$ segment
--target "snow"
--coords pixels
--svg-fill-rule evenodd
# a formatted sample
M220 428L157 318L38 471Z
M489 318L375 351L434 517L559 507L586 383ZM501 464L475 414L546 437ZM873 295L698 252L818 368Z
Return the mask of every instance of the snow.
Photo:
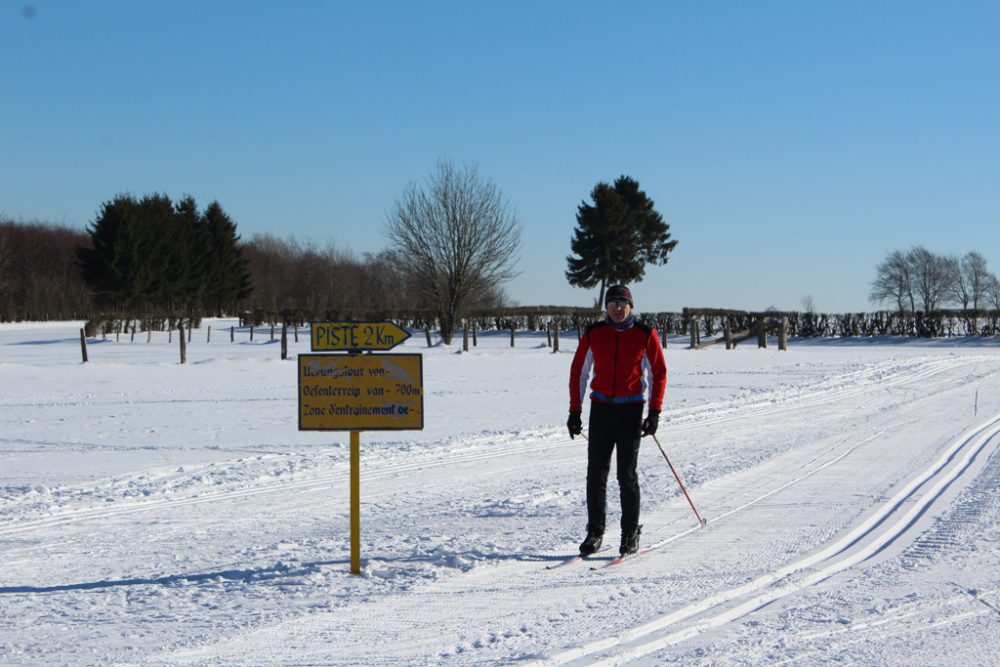
M749 346L687 350L683 339L669 339L667 396L658 436L708 526L701 528L655 444L647 438L640 456L645 555L604 570L617 546L617 529L605 536L612 548L592 561L550 568L574 553L584 533L585 443L565 434L568 368L577 337L564 331L555 355L542 335L482 334L469 353L414 337L394 351L424 354L424 430L361 433L361 576L350 574L349 434L298 431L296 354L310 352L304 331L286 361L267 330L229 342L229 320L211 320L194 332L185 366L166 334L89 340L89 364L80 363L79 322L0 325L0 664L5 665L764 665L994 665L1000 638L1000 340L792 340L788 352ZM609 481L609 527L618 525L617 487Z

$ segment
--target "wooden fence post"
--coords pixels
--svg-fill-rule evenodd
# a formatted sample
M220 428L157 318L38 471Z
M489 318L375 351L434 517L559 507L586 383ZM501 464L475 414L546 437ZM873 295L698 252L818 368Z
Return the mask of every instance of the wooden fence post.
M231 325L230 330L230 341L231 343L234 342L234 326Z
M184 334L183 320L178 325L179 332L180 350L180 363L185 365L186 361L186 340Z
M467 321L463 321L463 351L468 353L469 349L469 326Z
M692 318L689 325L690 333L690 349L698 349L698 339L699 333L697 320L694 318Z
M553 328L553 354L559 351L559 325L554 323L552 326Z
M729 350L733 349L733 337L730 323L727 319L724 325L724 334L726 349Z
M757 318L758 347L761 349L766 349L767 345L767 334L764 316Z
M783 351L787 351L787 340L788 320L787 316L783 316L780 323L779 338L779 350Z
M510 345L512 348L515 347L515 324L512 320L509 324L510 330Z
M476 347L477 345L477 324L475 320L474 319L472 326L472 334L473 346Z
M430 326L429 323L425 325L425 333L427 345L428 348L432 347L431 334Z
M283 323L281 333L281 360L287 360L288 354L288 349L287 324Z
M211 325L209 325L207 329L207 334L206 343L210 343L211 339Z
M82 327L80 330L80 337L82 357L82 363L88 363L88 356L86 340L85 331Z

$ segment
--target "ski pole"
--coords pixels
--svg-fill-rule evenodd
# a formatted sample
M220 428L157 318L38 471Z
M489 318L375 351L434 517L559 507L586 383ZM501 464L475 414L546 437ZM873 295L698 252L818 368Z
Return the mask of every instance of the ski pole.
M686 498L700 524L704 528L707 524L707 520L701 517L683 484L679 476L662 446L660 444L655 434L651 434L662 454Z

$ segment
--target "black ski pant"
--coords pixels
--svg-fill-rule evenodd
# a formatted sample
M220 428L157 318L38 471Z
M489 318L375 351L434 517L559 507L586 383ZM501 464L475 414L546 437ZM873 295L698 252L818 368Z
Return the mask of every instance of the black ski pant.
M624 533L634 531L638 528L640 505L640 493L637 471L637 466L641 435L641 427L644 403L610 404L592 401L589 419L587 488L588 530L592 532L603 533L605 528L607 483L613 452L617 451L617 477L620 489L621 515L621 527Z

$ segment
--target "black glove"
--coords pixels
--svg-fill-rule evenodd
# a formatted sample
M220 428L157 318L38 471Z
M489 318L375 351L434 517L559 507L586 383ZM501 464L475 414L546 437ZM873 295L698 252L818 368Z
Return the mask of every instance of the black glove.
M568 431L571 439L582 433L582 426L581 411L570 411L567 423Z
M642 436L655 435L658 425L660 415L660 411L654 410L650 410L647 417L642 423L642 429L641 434Z

